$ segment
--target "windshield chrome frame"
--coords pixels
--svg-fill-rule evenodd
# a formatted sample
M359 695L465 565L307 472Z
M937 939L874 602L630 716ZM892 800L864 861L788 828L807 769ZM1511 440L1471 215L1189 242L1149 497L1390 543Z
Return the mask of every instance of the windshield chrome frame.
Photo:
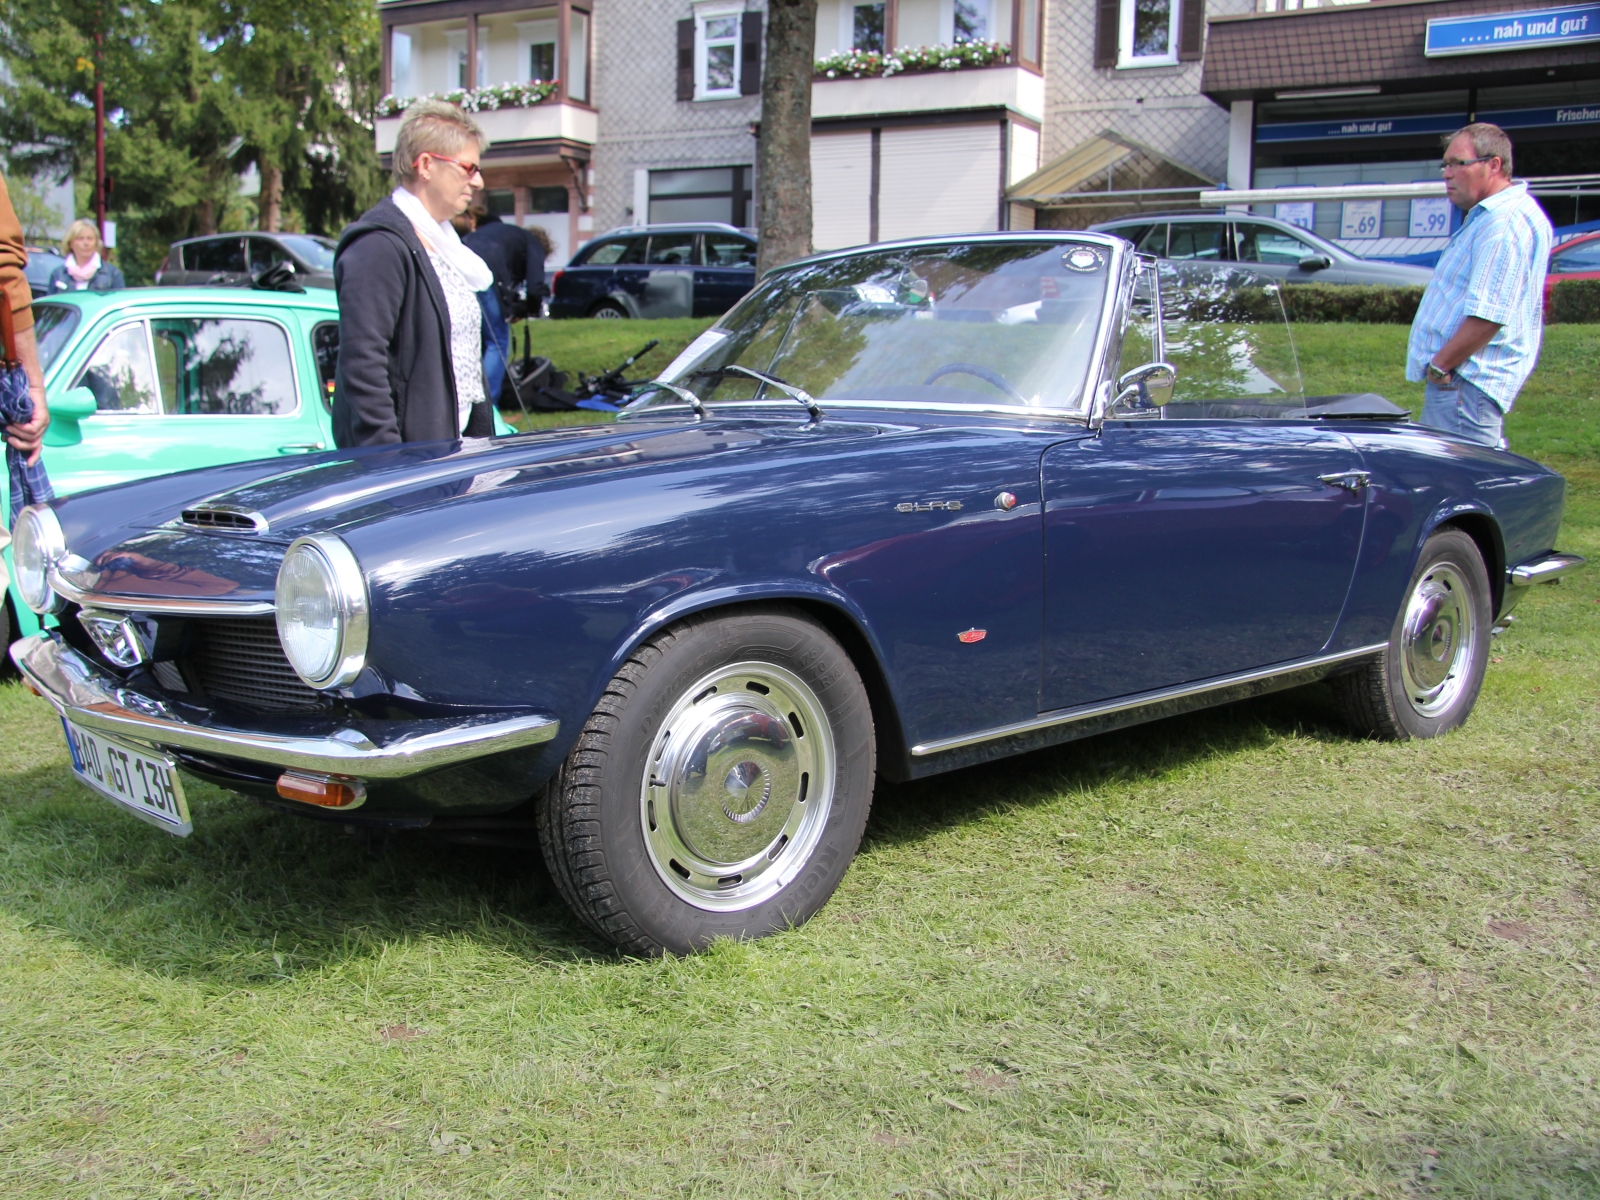
M831 260L904 249L926 249L983 242L1020 242L1093 245L1108 252L1107 282L1078 406L1071 408L990 403L820 399L824 413L837 409L915 411L1004 415L1068 420L1076 424L1090 424L1121 332L1121 323L1131 296L1136 255L1131 243L1113 234L1075 231L1014 231L908 239L815 254L767 271L757 287L798 267ZM715 401L707 405L708 413L754 407L766 408L791 407L790 401L750 400ZM637 408L629 402L617 419L643 418L690 407L685 404L653 404ZM722 326L720 319L707 330Z

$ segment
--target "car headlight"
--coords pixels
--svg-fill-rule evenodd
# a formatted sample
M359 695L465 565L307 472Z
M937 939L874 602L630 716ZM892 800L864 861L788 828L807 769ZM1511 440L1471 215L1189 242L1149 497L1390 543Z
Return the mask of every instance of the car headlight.
M12 543L12 560L16 586L24 602L36 613L43 614L59 611L63 606L64 600L55 593L50 583L50 572L66 555L64 537L58 520L52 508L43 505L24 507L17 520Z
M278 573L275 592L276 618L279 640L290 664L308 686L323 690L345 686L354 681L364 666L368 640L369 608L365 577L353 553L340 538L328 536L298 538L288 549Z

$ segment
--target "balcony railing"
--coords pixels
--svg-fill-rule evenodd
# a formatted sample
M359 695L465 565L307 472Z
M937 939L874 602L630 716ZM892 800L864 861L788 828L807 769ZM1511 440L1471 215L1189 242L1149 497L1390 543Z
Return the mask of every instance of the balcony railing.
M401 116L410 105L421 99L440 99L455 105L470 113L483 113L504 109L532 107L544 103L559 94L558 81L537 81L505 84L438 93L423 97L401 97L386 95L378 102L376 115L380 118Z

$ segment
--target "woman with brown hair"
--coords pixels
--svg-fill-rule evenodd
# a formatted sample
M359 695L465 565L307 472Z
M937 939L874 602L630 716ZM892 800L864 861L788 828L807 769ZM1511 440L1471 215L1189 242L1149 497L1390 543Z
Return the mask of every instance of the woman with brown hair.
M481 258L462 243L451 219L466 211L483 182L479 161L488 139L462 110L443 101L423 100L408 109L392 155L396 189L345 230L336 253L334 275L340 310L340 335L333 404L334 437L340 447L488 436L494 431L482 371L482 313L476 294L493 284L493 274Z

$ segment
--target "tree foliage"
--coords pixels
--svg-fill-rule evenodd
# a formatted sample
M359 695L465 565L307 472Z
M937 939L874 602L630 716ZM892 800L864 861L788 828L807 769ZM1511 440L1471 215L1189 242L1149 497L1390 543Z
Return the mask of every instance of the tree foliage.
M148 280L172 239L250 225L333 233L379 195L382 186L372 137L371 116L377 98L377 19L373 5L355 0L0 0L0 48L10 80L0 83L0 134L14 172L80 180L94 179L93 88L98 61L107 111L108 216L118 222L119 258L131 281ZM239 197L239 175L254 163L262 170L263 193L257 205ZM104 33L97 60L94 34Z

